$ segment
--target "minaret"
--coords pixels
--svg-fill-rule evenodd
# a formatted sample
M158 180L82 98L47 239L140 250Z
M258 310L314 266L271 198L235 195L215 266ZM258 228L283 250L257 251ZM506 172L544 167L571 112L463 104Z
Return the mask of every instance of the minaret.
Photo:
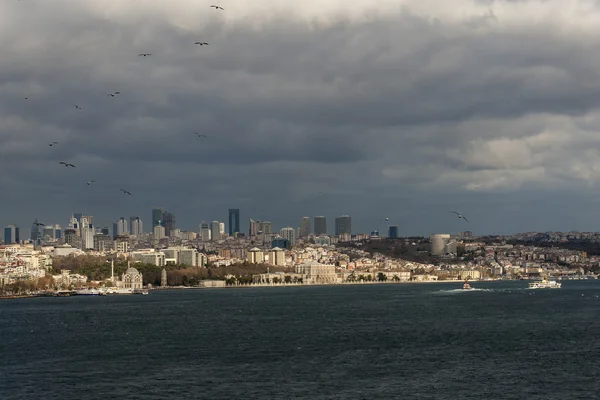
M111 259L111 281L114 287L114 259Z
M161 273L161 287L166 287L167 285L167 274L166 269L163 268L163 269Z

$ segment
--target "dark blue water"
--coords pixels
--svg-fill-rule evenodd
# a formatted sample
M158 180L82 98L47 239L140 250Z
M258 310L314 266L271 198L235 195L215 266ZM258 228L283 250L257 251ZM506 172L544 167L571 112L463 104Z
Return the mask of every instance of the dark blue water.
M563 289L529 291L526 282L475 283L475 287L489 290L467 292L453 291L462 284L366 285L315 287L216 289L151 292L149 296L46 298L0 301L0 399L416 399L596 399L600 388L600 282L563 282Z

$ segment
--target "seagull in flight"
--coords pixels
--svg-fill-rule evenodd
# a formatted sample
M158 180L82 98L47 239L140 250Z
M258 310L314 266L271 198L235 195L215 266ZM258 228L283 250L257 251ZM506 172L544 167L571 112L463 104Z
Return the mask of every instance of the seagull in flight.
M35 222L34 224L37 226L45 226L45 224L43 223Z
M206 45L210 45L206 42L202 42L198 41L194 43L197 45L201 45L200 46Z
M199 137L199 138L202 137L207 138L207 137L205 134L201 134L197 132L195 132L193 133Z
M92 185L90 184L95 183L95 180L92 180L87 182L86 181L87 185Z
M153 54L149 53L141 53L137 56L148 57L146 56L150 56Z
M61 164L65 166L66 167L71 167L75 168L75 165L74 165L70 163L63 162L59 162L59 164Z
M119 190L121 191L125 194L127 194L131 196L131 193L129 191L122 189Z
M26 100L28 100L30 96L34 95L33 94L29 94L23 98Z
M59 143L56 141L52 141L54 142L49 143L49 146L52 146Z
M217 9L223 10L225 9L217 5L212 5L209 7Z
M459 219L463 219L468 223L469 223L468 219L459 213L455 211L452 211L450 212L456 214Z
M114 97L117 95L121 94L119 93L121 92L117 91L113 93L108 93L107 96Z
M81 110L82 108L79 106L75 104L74 106L77 110Z

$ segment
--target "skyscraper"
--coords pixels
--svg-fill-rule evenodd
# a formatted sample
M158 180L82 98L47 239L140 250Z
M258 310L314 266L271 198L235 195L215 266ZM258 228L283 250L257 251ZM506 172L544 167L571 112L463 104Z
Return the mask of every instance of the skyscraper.
M291 227L285 227L280 230L280 236L288 241L291 246L295 243L295 229Z
M208 223L203 221L200 225L200 236L203 241L209 241L211 238L211 232L210 227Z
M251 218L249 220L249 235L250 237L255 236L260 229L259 228L260 221L256 221Z
M31 228L31 233L30 237L31 241L35 244L39 244L38 243L41 238L40 229L41 228L37 225L39 221L36 217Z
M120 218L120 219L113 223L113 239L117 239L117 236L129 234L128 223L128 221L123 217Z
M15 244L20 243L19 227L15 225L9 225L4 228L4 243L7 244Z
M132 216L134 217L130 217L130 231L131 235L138 236L143 234L143 224L141 219L137 216Z
M160 224L163 219L163 217L164 209L160 208L154 208L156 209L152 209L152 228L153 228Z
M393 239L398 238L398 226L394 225L390 226L389 225L388 234L388 238L389 238Z
M351 234L351 217L347 215L343 215L338 217L335 219L335 235L347 234Z
M269 221L259 221L259 231L260 231L264 234L271 234L272 232L272 223Z
M311 228L311 218L309 217L303 217L300 224L300 229L299 236L302 237L307 237L312 233Z
M229 209L228 230L228 231L229 236L234 236L235 234L240 232L240 216L239 209Z
M222 239L221 238L220 229L220 222L218 221L213 221L210 226L211 232L211 236L213 241Z
M176 220L175 215L167 211L166 210L163 214L163 225L165 228L165 236L167 237L171 237L171 236L174 232L176 228Z
M94 249L94 240L95 228L93 227L93 223L90 222L86 216L82 216L80 220L81 228L82 250L90 249Z
M323 235L327 235L327 224L326 217L324 216L315 216L314 219L314 233L316 236Z

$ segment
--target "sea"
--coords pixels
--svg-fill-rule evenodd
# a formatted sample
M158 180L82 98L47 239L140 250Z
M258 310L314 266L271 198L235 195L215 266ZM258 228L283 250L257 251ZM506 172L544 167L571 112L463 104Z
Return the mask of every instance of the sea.
M384 284L167 290L154 290L147 296L134 295L0 300L0 400L37 399L172 399L491 399L594 399L600 397L600 281L564 281L561 289L527 290L527 281L472 282L475 290L463 292L461 283Z

